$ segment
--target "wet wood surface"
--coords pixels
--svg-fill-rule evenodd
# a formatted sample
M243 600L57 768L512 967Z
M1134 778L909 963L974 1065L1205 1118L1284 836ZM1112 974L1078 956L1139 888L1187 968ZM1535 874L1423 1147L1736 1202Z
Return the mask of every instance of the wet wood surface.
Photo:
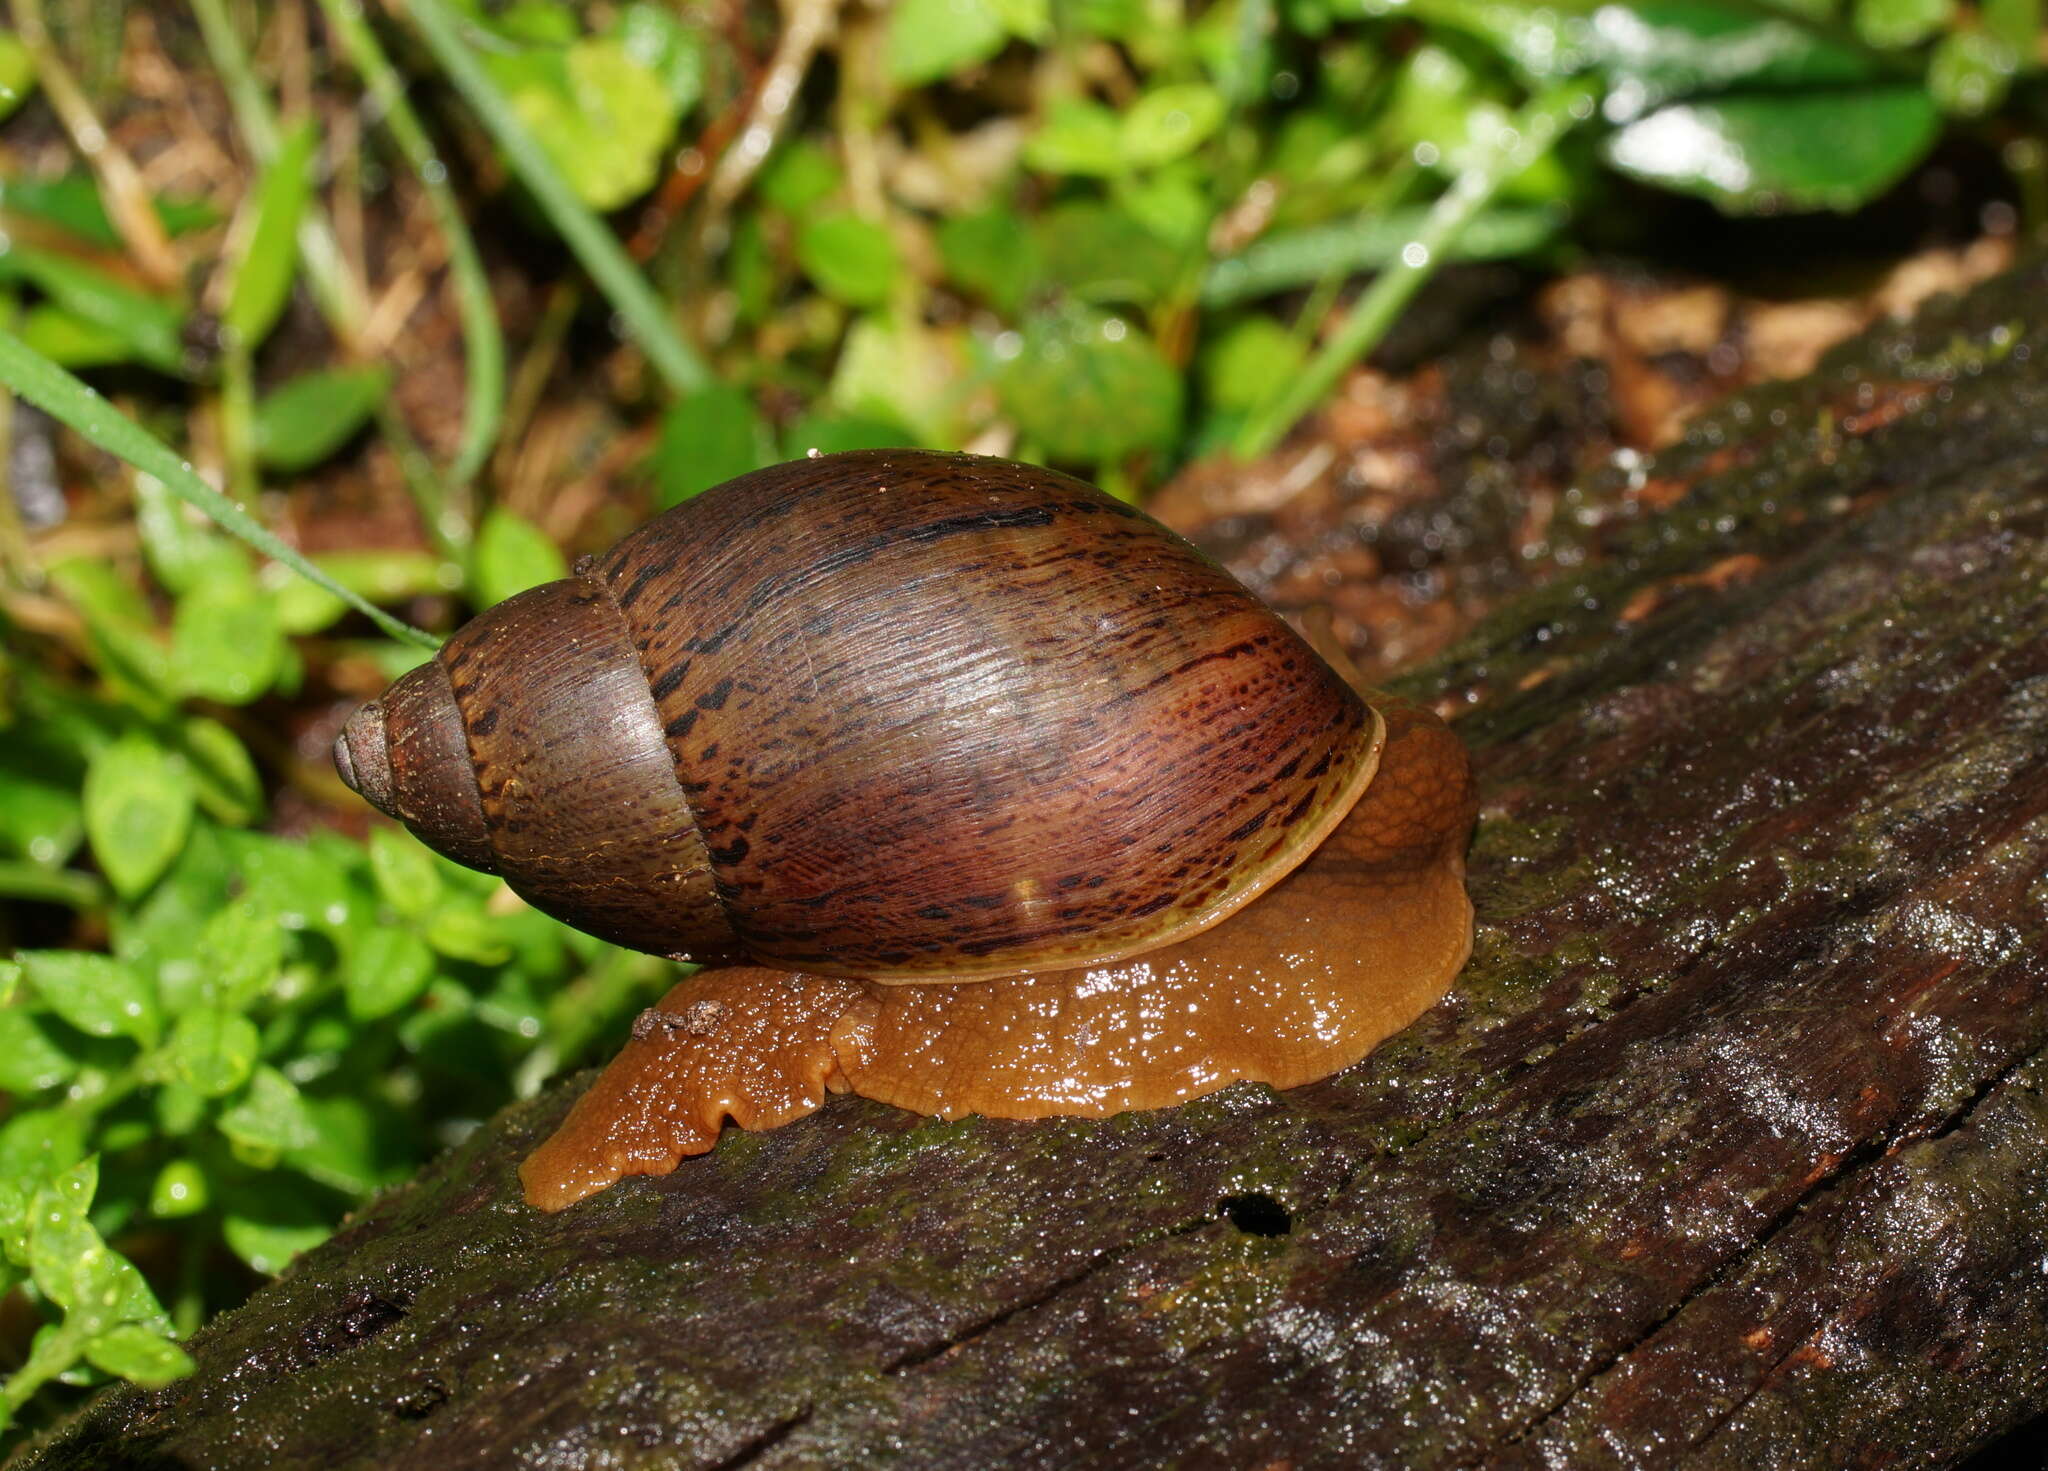
M1285 1095L1246 1085L1184 1107L1095 1122L934 1122L854 1099L549 1217L522 1205L513 1170L586 1079L503 1114L193 1342L200 1373L162 1392L110 1392L22 1462L54 1467L965 1466L1742 1467L1954 1465L2048 1412L2048 320L2048 269L2038 262L1830 353L1811 375L1712 408L1666 453L1593 476L1559 523L1564 554L1403 686L1457 713L1483 788L1470 880L1481 923L1475 960L1450 998L1355 1069Z

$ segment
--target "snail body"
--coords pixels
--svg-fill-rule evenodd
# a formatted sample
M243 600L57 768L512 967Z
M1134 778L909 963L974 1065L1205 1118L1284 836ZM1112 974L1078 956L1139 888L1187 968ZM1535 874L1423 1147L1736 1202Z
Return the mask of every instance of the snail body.
M1470 947L1461 855L1472 807L1463 750L1433 716L1364 698L1228 574L1138 511L1056 472L970 456L882 450L820 457L741 476L656 519L574 574L490 608L350 721L335 749L343 779L446 856L499 875L539 909L623 945L720 967L678 985L522 1172L532 1202L556 1209L628 1173L662 1172L711 1145L724 1119L768 1128L847 1090L931 1113L1036 1116L1159 1106L1247 1077L1287 1087L1343 1068L1442 995Z

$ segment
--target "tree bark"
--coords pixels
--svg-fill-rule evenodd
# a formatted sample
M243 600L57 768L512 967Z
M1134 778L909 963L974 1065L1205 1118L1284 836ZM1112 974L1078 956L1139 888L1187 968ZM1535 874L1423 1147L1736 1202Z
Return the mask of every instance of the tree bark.
M1484 793L1470 876L1480 921L1475 959L1443 1005L1341 1077L1284 1094L1246 1085L1173 1109L1093 1121L938 1123L853 1099L548 1217L522 1205L513 1171L586 1080L510 1110L194 1340L197 1376L156 1393L117 1388L24 1457L26 1467L991 1466L1949 1466L2048 1410L2048 519L2048 268L2037 262L1834 351L1810 377L1728 401L1631 482L1617 469L1587 500L1663 507L1589 529L1584 564L1512 601L1405 688L1457 706Z

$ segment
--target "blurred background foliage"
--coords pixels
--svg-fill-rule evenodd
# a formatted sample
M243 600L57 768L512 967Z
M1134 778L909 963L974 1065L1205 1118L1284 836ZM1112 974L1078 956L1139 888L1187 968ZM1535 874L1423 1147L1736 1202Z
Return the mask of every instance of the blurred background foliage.
M22 395L0 405L0 1027L0 1407L19 1432L108 1374L165 1383L186 1367L176 1342L502 1103L602 1054L679 970L580 937L363 815L324 765L341 716L425 653L386 609L440 632L723 478L803 453L911 443L1058 464L1134 499L1195 459L1265 454L1383 339L1415 292L1456 262L1506 261L1535 277L1597 251L1689 265L1842 250L1933 154L1964 158L2011 231L2048 217L2041 0L1672 0L1534 5L1471 0L637 0L633 2L9 0L0 41L0 378ZM1844 230L1797 234L1796 217L1848 216Z

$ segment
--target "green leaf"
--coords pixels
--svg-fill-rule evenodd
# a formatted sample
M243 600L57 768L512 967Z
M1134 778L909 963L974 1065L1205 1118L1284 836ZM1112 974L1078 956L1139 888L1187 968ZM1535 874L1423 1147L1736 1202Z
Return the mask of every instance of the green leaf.
M33 62L25 45L11 32L0 32L0 119L4 119L23 103L33 93L35 82Z
M246 704L269 690L284 666L286 646L272 600L260 593L249 579L239 586L229 582L214 582L178 598L173 617L171 657L182 693L230 704Z
M430 921L426 934L427 941L434 949L451 958L486 966L502 965L512 954L511 947L488 916L479 909L464 905L450 904L439 911Z
M287 303L297 267L296 233L312 193L311 164L317 139L312 120L304 119L285 135L256 188L253 202L254 214L232 277L221 324L252 351L267 336Z
M265 804L261 777L245 744L231 729L210 718L196 716L187 718L177 729L178 747L193 778L200 808L219 822L245 827L262 816Z
M124 243L106 213L96 178L88 169L80 168L56 176L0 178L0 210L42 221L80 238L85 243L110 251L120 250ZM216 224L220 214L203 198L153 198L154 211L168 233L174 237Z
M293 378L258 401L253 418L254 453L263 467L286 474L296 474L323 462L355 436L371 418L390 390L390 370L380 367L318 370Z
M991 59L1005 46L1009 35L1002 16L989 0L899 0L889 15L885 53L891 78L904 87L924 86Z
M2016 55L2023 57L2034 56L2043 28L2043 0L1983 0L1978 8L1981 21L1986 33Z
M1996 109L2004 101L2018 67L2019 56L2010 46L1983 29L1950 32L1937 44L1929 64L1928 89L1938 106L1950 116L1979 117Z
M89 320L51 302L39 302L28 310L20 324L20 336L26 344L66 368L89 368L128 361L134 355L132 342L126 333Z
M305 1101L297 1088L273 1067L257 1067L242 1098L218 1116L215 1123L223 1135L258 1159L269 1159L293 1149L304 1148L316 1141L317 1132Z
M1114 460L1137 450L1165 447L1179 431L1182 379L1143 332L1120 318L1077 310L1035 319L1026 328L1015 356L1004 362L997 385L1003 404L1022 432L1055 461L1090 464Z
M249 1078L260 1049L260 1037L255 1026L245 1017L213 1007L204 1007L185 1013L172 1029L165 1051L179 1079L203 1097L221 1097L235 1090Z
M1446 8L1443 20L1481 38L1532 81L1551 82L1591 71L1606 79L1610 92L1604 104L1611 118L1626 119L1679 97L1743 86L1796 90L1871 79L1876 69L1863 54L1796 18L1719 0L1635 0L1623 10L1597 5L1532 5L1479 1ZM1788 0L1775 8L1788 11L1796 7Z
M86 1341L84 1351L86 1358L96 1367L146 1388L161 1387L193 1373L195 1365L188 1353L167 1337L141 1325L132 1323L119 1326Z
M1858 35L1869 44L1880 49L1898 49L1918 45L1932 36L1952 20L1955 0L1857 0L1854 11L1854 23Z
M169 704L171 682L167 650L151 635L152 621L145 601L108 563L68 557L49 565L50 581L83 618L95 666L114 688L146 711L155 712Z
M628 58L657 79L668 94L679 118L688 113L701 96L705 70L705 43L701 32L684 24L665 7L639 0L623 7L610 33Z
M940 222L935 241L947 274L953 281L975 293L1006 314L1015 312L1042 273L1038 239L1020 215L1006 207L999 206L976 213L951 215Z
M40 1016L19 1006L0 1007L0 1092L21 1096L56 1086L78 1071L78 1060L63 1047L63 1041Z
M58 1085L77 1071L78 1065L42 1017L18 1006L0 1006L0 1090L18 1097Z
M1281 324L1266 315L1246 316L1202 351L1201 364L1202 382L1212 404L1225 410L1247 411L1267 400L1275 383L1284 381L1300 370L1307 358L1307 345Z
M933 332L914 322L897 322L878 314L858 317L847 331L831 381L828 400L839 410L852 415L903 424L915 434L918 443L941 448L957 445L964 431L959 406L967 390L968 368L955 335Z
M171 1325L154 1295L135 1266L110 1248L86 1218L98 1186L97 1159L87 1158L50 1181L35 1196L27 1239L28 1264L38 1288L54 1303L66 1310L66 1324L91 1337L124 1323L139 1323L164 1332Z
M77 777L68 769L77 758L76 752L65 752L53 761L51 752L30 748L29 732L10 730L0 750L0 850L10 850L37 864L54 868L71 856L83 834L82 808L76 788Z
M206 483L167 446L108 404L97 392L0 329L0 382L80 434L89 442L165 482L175 492L247 544L317 582L329 586L333 581L293 548L262 527L247 511ZM394 639L431 649L438 646L437 639L400 621L340 587L331 586Z
M1118 205L1143 227L1184 255L1191 255L1202 246L1213 216L1207 172L1192 158L1155 169L1141 178L1124 180L1114 189Z
M1120 139L1127 164L1139 167L1155 166L1185 156L1206 141L1222 122L1227 107L1221 94L1209 85L1188 83L1158 87L1141 96L1123 117Z
M421 938L407 929L381 928L357 933L351 946L344 978L349 1014L359 1021L368 1021L392 1014L415 1000L432 980L435 964L433 952Z
M210 1192L205 1172L196 1161L180 1158L163 1165L152 1184L148 1208L151 1215L166 1220L195 1214L204 1209L209 1202Z
M195 947L201 967L202 995L218 1006L235 1012L245 1009L271 988L285 959L286 937L274 914L245 899L223 906L208 917Z
M352 1196L363 1197L389 1181L391 1173L380 1157L378 1122L370 1107L359 1099L339 1096L308 1100L317 1136L312 1144L290 1152L286 1159L292 1168L323 1184Z
M1343 275L1390 265L1425 225L1430 210L1415 206L1328 225L1274 232L1249 245L1242 254L1213 263L1204 282L1201 299L1206 307L1228 306L1278 292L1310 286L1329 275ZM1441 258L1447 260L1510 259L1531 254L1558 236L1568 217L1560 210L1497 205L1474 216Z
M748 394L732 384L720 383L678 399L664 414L652 463L662 507L673 506L717 484L766 464L771 454L766 427Z
M349 863L325 848L257 833L230 832L220 835L243 884L242 901L268 922L292 931L313 928L339 933L348 927L362 897L353 882Z
M841 172L831 153L817 142L798 137L778 150L763 170L758 187L761 196L774 207L792 215L801 215L839 190L844 182Z
M903 270L892 236L882 225L852 213L822 214L805 225L797 237L796 254L803 271L831 297L854 307L876 307L887 301Z
M443 885L433 857L423 845L401 829L380 826L372 829L367 845L371 873L381 898L397 913L418 920L433 910L440 901Z
M0 283L19 280L31 283L71 315L121 339L130 357L171 374L181 370L184 360L182 333L186 315L181 305L137 289L100 268L67 255L15 239L0 256Z
M161 1011L155 987L129 965L112 957L86 951L20 951L25 977L47 1006L66 1022L89 1035L99 1037L128 1036L148 1046L154 1043L161 1031Z
M273 1275L284 1270L295 1255L312 1249L332 1234L333 1226L315 1193L302 1184L271 1178L261 1178L238 1185L231 1194L224 1191L222 1235L230 1248L255 1271Z
M242 586L250 579L247 553L231 539L217 534L201 520L156 477L138 472L133 478L137 520L150 570L169 591L181 594L218 579Z
M1073 296L1086 302L1149 304L1162 298L1173 287L1180 270L1181 253L1132 217L1113 206L1091 201L1078 201L1053 208L1040 217L1034 232L1045 281L1063 286Z
M461 585L459 568L428 553L388 549L367 553L326 553L315 559L315 565L336 584L363 598L381 602L398 602L424 594L451 591ZM347 611L347 603L327 590L274 565L265 569L259 580L274 599L281 628L288 634L315 633L329 626Z
M613 37L585 37L562 47L538 47L483 57L484 69L503 90L514 111L587 206L610 211L644 193L654 184L682 111L668 84Z
M1123 171L1122 136L1118 115L1099 103L1067 99L1052 105L1042 126L1027 142L1022 156L1027 165L1043 172L1066 175L1109 176Z
M1850 211L1880 194L1919 161L1938 135L1940 122L1934 103L1918 87L1898 86L1818 94L1756 94L1663 108L1609 135L1603 147L1610 164L1647 182L1709 199L1726 212L1740 214L1766 209Z
M484 517L475 545L472 591L477 607L489 606L535 586L567 577L569 568L560 548L534 524L501 507L493 507Z

